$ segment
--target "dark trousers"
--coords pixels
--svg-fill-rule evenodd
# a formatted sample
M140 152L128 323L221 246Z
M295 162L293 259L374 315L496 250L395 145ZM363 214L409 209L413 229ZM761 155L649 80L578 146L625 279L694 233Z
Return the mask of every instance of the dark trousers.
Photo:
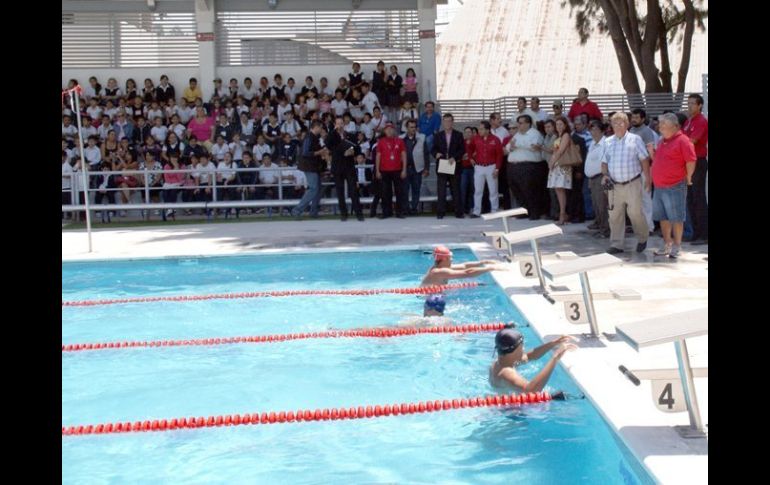
M474 183L474 167L463 167L461 174L460 187L460 200L466 214L470 212L473 207ZM488 200L488 193L487 198Z
M374 178L369 186L369 190L371 193L373 199L370 208L370 217L375 217L377 210L378 205L382 205L382 181L378 179Z
M585 203L583 195L583 186L584 180L583 165L572 166L572 189L568 191L567 202L567 213L572 222L584 222L586 218L585 209Z
M335 191L337 192L338 205L341 215L346 216L348 215L347 205L345 195L345 184L347 181L347 190L352 202L352 210L357 215L362 215L362 209L359 197L359 193L356 185L357 179L355 168L343 173L334 174Z
M176 203L180 189L164 189L162 193L164 203Z
M548 168L546 162L528 162L510 163L506 162L507 168L507 178L508 186L511 190L513 196L519 203L522 207L526 208L529 214L529 218L535 220L540 218L547 211L546 197L548 193L546 189L548 173Z
M68 191L62 192L61 197L62 205L70 205L72 202L72 195L70 191L69 190L71 189L63 189ZM61 214L62 219L66 218L65 217L65 213L63 211ZM67 212L67 218L71 218L71 214Z
M103 193L99 191L95 191L95 205L101 204L106 197L109 204L114 205L115 203L115 192L109 191Z
M411 194L411 199L409 202L409 206L412 211L416 211L419 203L422 178L422 172L417 172L413 165L409 165L407 168L407 179L408 191L407 195Z
M405 183L401 176L401 171L381 171L383 187L382 192L383 216L388 217L393 216L392 200L394 192L396 197L396 207L395 211L398 216L404 215L406 211Z
M513 201L509 190L510 186L508 173L509 169L508 164L506 159L504 159L498 174L498 193L502 195L501 210L507 210L512 208ZM481 200L486 201L489 199L488 189L485 188L484 198ZM520 206L522 204L521 200L515 200ZM515 195L514 198L518 199Z
M705 189L707 169L707 161L704 157L696 160L696 167L692 177L692 185L688 186L687 201L688 216L692 218L691 222L693 229L692 239L708 239L708 208Z
M459 180L460 176L437 173L437 215L444 216L446 212L446 207L447 203L446 198L446 190L447 184L449 184L452 197L455 215L459 217L464 215L463 208L460 196L460 185Z

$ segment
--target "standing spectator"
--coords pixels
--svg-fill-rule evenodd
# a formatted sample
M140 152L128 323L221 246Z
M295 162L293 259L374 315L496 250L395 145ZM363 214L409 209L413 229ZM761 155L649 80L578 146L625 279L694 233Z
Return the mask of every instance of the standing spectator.
M285 87L282 80L282 76L279 74L274 75L274 82L269 91L269 97L272 101L277 102L281 100L286 98Z
M292 209L292 216L296 218L300 218L307 207L310 206L310 214L311 218L318 218L319 206L321 194L320 185L320 176L325 168L325 163L322 158L329 154L329 150L321 145L320 135L322 126L320 121L315 121L310 125L310 130L303 143L301 155L298 168L303 172L307 181L308 188L300 201L296 207Z
M548 118L548 113L544 110L540 110L540 99L537 97L532 97L530 101L530 109L534 115L533 120L534 126L539 122L545 122Z
M383 61L378 61L376 68L372 75L371 90L381 104L384 100L387 105L387 85L386 80L388 76L385 70L385 65Z
M559 118L564 116L566 118L563 112L563 105L561 100L557 100L552 103L553 114L548 115L548 119L555 121ZM569 122L571 130L573 126L572 121L567 118Z
M464 214L469 215L473 206L473 188L474 168L471 162L471 141L474 136L478 134L478 128L468 126L464 129L463 133L465 145L465 152L462 158L462 169L460 181L460 198Z
M380 106L380 99L377 94L370 90L370 85L365 82L362 85L362 92L363 96L361 102L363 109L364 114L368 113L371 115L373 115L375 107Z
M502 208L506 210L521 202L512 199L508 185L507 168L507 163L501 159L501 163L497 166L499 171L497 179L497 184L499 192L502 196ZM490 114L489 120L491 128L490 132L497 137L501 144L508 135L508 131L507 127L502 125L502 118L500 113L495 112Z
M517 113L512 117L511 122L512 125L517 125L519 117L522 115L529 115L532 122L532 127L536 127L535 126L537 119L537 114L527 107L527 101L525 97L522 96L517 98Z
M352 65L352 71L348 75L349 86L351 90L356 89L360 89L364 81L364 75L358 62L354 62Z
M183 91L183 96L181 97L189 103L194 103L197 98L203 98L203 95L196 78L192 77L189 80L188 88L187 86ZM220 81L220 90L221 88L221 79ZM173 97L170 99L174 99Z
M555 190L559 207L559 212L558 225L564 225L568 223L569 219L567 213L567 190L572 189L572 166L560 166L559 161L571 147L573 141L568 122L563 117L555 121L549 120L545 123L546 135L548 141L544 142L543 151L548 152L550 149L548 164L550 171L549 171L547 188ZM551 147L547 147L550 143Z
M149 104L157 99L157 92L152 79L146 78L144 81L144 86L142 90L142 101Z
M383 214L378 218L383 219L391 217L393 213L392 205L393 191L396 196L396 218L405 218L406 207L404 182L407 176L406 151L404 141L395 136L395 129L392 123L386 123L384 131L385 136L378 140L375 161L375 176L383 182L382 196L383 202Z
M191 174L196 187L193 191L194 200L198 202L208 202L212 201L212 189L211 187L212 181L216 176L216 168L214 164L209 161L209 156L205 153L199 157L199 163L194 167L195 169ZM206 209L207 216L210 215L210 209Z
M331 171L334 177L335 189L342 221L346 221L348 217L347 205L345 195L345 185L347 182L347 190L352 202L352 209L359 221L364 221L363 213L356 181L356 171L354 158L359 148L351 136L344 131L344 122L341 116L336 116L334 130L329 134L327 146L331 152L332 161L331 166Z
M583 164L572 166L572 188L567 194L567 212L572 223L584 223L586 218L586 204L583 195L584 176L583 169ZM572 141L579 149L581 160L586 160L588 146L586 142L591 140L590 134L587 130L586 115L580 115L575 118L573 126L574 130L571 134Z
M401 92L403 85L403 78L398 73L398 69L396 65L390 65L390 73L386 80L387 103L388 111L387 113L388 119L393 120L397 119L398 111L401 107Z
M442 118L443 129L435 134L432 154L436 161L437 183L437 218L442 219L446 212L446 185L449 184L456 218L464 218L463 206L460 200L460 180L462 169L462 158L465 152L465 145L462 133L453 128L453 116L449 113L445 113ZM441 159L446 159L454 164L454 174L442 173L438 171Z
M435 112L435 104L431 101L427 101L424 105L425 111L419 116L418 124L419 132L426 136L426 141L429 152L432 152L432 147L434 134L441 128L441 117L439 113Z
M573 102L568 114L568 118L574 122L575 117L582 114L586 114L589 119L595 119L602 120L603 116L597 104L588 99L589 93L587 88L584 87L579 89L577 98Z
M655 251L654 255L667 256L671 258L677 258L680 252L686 213L687 188L692 182L692 178L695 172L697 155L693 144L679 128L679 123L675 114L663 114L659 119L659 127L663 138L657 149L653 151L652 177L655 188L653 200L654 219L660 221L662 234L665 246ZM655 146L650 144L650 149Z
M369 125L372 129L375 135L380 135L383 131L385 127L389 122L389 118L385 115L379 107L375 107L373 111L373 116L369 123Z
M235 185L237 185L237 175L231 154L227 151L222 159L218 164L216 172L218 188L219 199L229 201L240 200ZM232 212L232 207L224 209L226 217Z
M164 203L176 203L181 189L188 174L180 171L186 167L180 163L178 153L171 153L168 157L167 161L163 168L165 172L163 176L162 193L162 199ZM176 211L172 209L166 209L162 214L163 221L167 221L167 217L171 217L175 219L175 215Z
M237 173L237 178L240 192L242 193L242 199L247 200L256 200L256 186L258 179L259 172L255 170L244 170ZM243 153L243 159L238 165L238 169L256 169L257 167L252 154L247 151ZM236 216L240 214L240 209L236 208Z
M169 77L165 74L161 76L159 85L156 89L156 95L155 100L161 103L166 103L168 99L172 98L176 98L175 94L175 90L173 85L169 84Z
M546 184L548 177L548 167L543 161L541 150L543 146L543 137L537 129L532 126L532 117L526 113L517 117L518 130L503 150L508 155L507 160L508 165L507 170L508 186L513 193L513 197L520 202L523 207L527 209L530 220L538 220L545 212L543 203L546 192Z
M694 145L697 158L694 172L688 185L687 204L692 221L693 233L691 245L703 245L708 243L708 206L706 198L706 181L708 166L708 121L702 113L704 99L698 94L691 94L688 98L688 118L684 125L683 131Z
M630 120L631 126L628 131L640 136L646 147L649 147L650 144L656 145L656 136L653 130L646 125L646 114L645 110L638 108L632 110ZM650 193L644 192L642 202L643 211L649 228L652 231L654 223L652 215L653 211L652 197ZM644 173L642 182L647 183Z
M608 202L607 193L602 186L602 177L601 162L605 159L606 141L604 137L604 128L602 122L598 120L593 120L589 123L591 136L593 141L588 150L584 165L584 173L589 186L593 209L595 217L594 222L586 227L591 230L598 230L598 237L608 238L610 234L608 215Z
M482 198L484 193L485 183L489 186L489 200L492 212L496 212L499 207L498 184L503 155L501 140L495 135L491 133L491 123L487 121L481 121L478 130L478 135L474 136L470 143L472 151L470 161L474 168L474 204L471 218L479 218L482 210Z
M417 132L416 120L412 118L405 121L406 125L406 133L400 137L404 140L407 157L407 186L411 193L411 200L409 204L409 215L417 215L417 208L419 203L422 178L429 174L429 165L428 152L425 140L425 135ZM409 198L409 192L407 192L407 198Z
M317 97L319 94L318 90L315 86L312 76L307 76L305 80L305 85L301 88L300 93L305 97L309 91L313 91Z
M301 89L297 86L295 81L293 77L290 77L287 81L287 83L285 91L287 99L290 104L294 104L297 96L301 93Z
M640 136L628 132L629 121L626 113L615 113L611 119L614 135L607 140L607 147L604 160L602 160L603 186L611 181L614 185L609 198L610 248L606 251L610 254L622 253L625 234L625 220L626 214L630 218L637 241L636 252L641 253L646 249L649 230L642 211L642 191L650 191L651 181L649 177L649 156ZM643 172L647 175L648 183L643 186L641 176Z
M413 68L408 68L406 72L406 77L404 80L404 95L403 100L411 102L415 107L418 105L419 99L417 91L418 85L418 81L416 77L416 74Z

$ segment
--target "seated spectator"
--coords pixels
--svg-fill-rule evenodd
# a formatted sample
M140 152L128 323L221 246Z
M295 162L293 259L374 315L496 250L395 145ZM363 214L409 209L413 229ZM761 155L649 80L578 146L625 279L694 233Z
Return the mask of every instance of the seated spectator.
M235 105L233 100L227 99L224 103L224 112L227 118L228 122L232 121L237 120L236 113ZM243 98L240 95L239 98Z
M257 161L261 162L265 154L272 155L273 150L271 146L266 143L266 137L260 133L257 138L257 144L253 147L253 151L254 157Z
M362 102L362 98L361 94L360 89L357 88L352 90L348 100L347 100L351 116L355 121L357 123L361 123L364 114L363 110L364 106Z
M196 116L188 123L187 128L188 138L194 135L198 140L202 140L203 146L211 146L210 138L214 127L215 122L213 118L208 117L203 107L196 107Z
M116 188L115 177L110 174L104 173L104 174L93 177L95 189L94 200L95 205L101 205L105 198L110 205L115 205L115 194L114 189ZM112 165L108 162L104 161L97 167L103 172L108 172L112 170ZM101 216L102 222L109 222L109 217L106 213L106 211L100 211L97 213Z
M198 157L207 151L206 150L205 147L198 142L198 138L193 134L188 140L188 144L183 148L181 159L181 163L188 165L192 165L191 157Z
M102 99L106 101L112 101L113 104L117 103L119 98L121 98L123 93L119 87L115 78L109 78L107 85L104 89L104 94Z
M186 131L186 127L181 123L180 118L178 114L174 114L170 119L170 123L168 127L168 132L171 133L171 132L175 133L180 140L184 138Z
M133 101L134 98L138 96L138 89L135 80L131 78L127 78L125 86L125 92L124 99L128 101Z
M279 123L283 123L286 118L286 113L290 112L294 112L294 105L289 104L287 98L282 98L279 102L275 110L277 117Z
M182 99L183 98L189 103L194 103L197 98L202 98L203 96L202 92L199 86L196 78L192 77L189 80L188 88L187 86L183 91ZM173 97L170 99L174 99Z
M348 109L348 102L344 98L344 93L340 90L335 91L335 99L331 103L331 110L335 116L342 116Z
M102 161L107 161L111 163L114 161L113 156L116 156L119 149L119 144L115 130L110 129L108 133L107 137L101 145L100 149Z
M103 141L107 138L107 134L113 129L112 124L110 120L109 115L103 113L101 121L97 130L97 135L99 140Z
M235 101L235 107L234 105L235 110L234 119L236 121L240 119L241 114L249 114L249 106L243 97L239 96Z
M142 90L142 101L146 103L150 103L157 99L156 89L151 79L148 78L144 80L144 86Z
M155 156L154 152L150 151L145 153L144 161L139 164L139 170L146 170L147 172L138 175L140 184L148 186L150 194L150 201L156 201L160 199L162 189L163 177L161 172L163 167L159 160Z
M171 156L175 155L180 159L185 148L185 143L180 142L176 132L172 131L168 134L166 142L163 146L161 154L161 158L164 162L168 162Z
M241 193L244 200L256 200L256 185L258 182L258 171L239 171L237 174L237 179L239 187L238 189ZM256 162L254 160L251 152L245 151L243 154L243 160L238 165L238 169L253 169L257 168ZM240 210L236 209L236 214L237 216Z
M321 96L321 100L319 104L319 111L323 114L331 114L331 100L332 98L327 94L325 94Z
M165 108L164 106L163 109L164 114L163 116L164 124L169 124L173 115L177 114L178 110L178 107L175 100L172 98L166 102Z
M143 116L139 116L137 123L133 131L132 144L137 145L141 145L143 140L147 140L147 137L151 137L151 131L152 127L148 124ZM101 126L100 128L100 137L101 135ZM106 132L105 135L106 138Z
M217 179L219 200L228 200L226 201L241 200L236 187L237 183L237 176L236 167L233 163L232 155L227 152L221 162L218 163L216 173ZM224 214L229 215L232 209L226 209Z
M364 81L364 76L359 63L355 61L352 65L352 71L348 75L348 84L351 90L360 89L360 87Z
M168 134L168 128L163 124L163 120L159 115L154 118L154 125L151 129L150 132L153 137L160 144L164 143Z
M66 139L70 147L74 146L75 138L78 134L78 130L76 126L72 124L72 118L68 115L64 115L62 119L62 137Z
M299 148L299 142L291 137L289 133L284 133L282 136L282 141L277 145L276 156L277 160L286 160L288 164L293 165L297 164L297 156Z
M247 143L241 140L241 135L238 131L233 134L233 140L228 144L229 152L232 154L233 160L236 163L241 161L243 152L247 149Z
M110 99L105 101L105 105L104 114L108 116L111 123L114 120L117 114L118 110L115 106L114 101Z
M343 116L343 121L344 131L349 134L355 135L358 131L358 128L356 124L353 120L350 113L346 112Z
M139 169L139 163L133 151L127 151L118 156L118 162L112 166L114 171L120 171L121 173L115 180L117 187L120 188L121 199L123 204L129 204L132 193L132 189L139 185L138 173L132 172ZM119 216L126 217L125 211L121 211Z
M371 123L373 117L369 113L365 113L362 122L359 127L360 132L364 134L365 138L368 140L373 140L375 133Z
M281 125L280 129L281 135L286 134L290 135L291 139L296 139L298 134L301 129L300 123L295 120L293 112L289 111L284 114L284 121Z
M278 199L278 189L277 185L280 177L280 172L272 163L270 155L265 155L262 162L261 169L259 172L259 183L261 186L257 187L257 199ZM268 214L272 213L271 212L270 208L268 208Z
M212 199L212 180L216 175L216 168L213 163L210 163L208 155L204 153L204 154L200 156L200 160L192 174L196 187L193 191L194 200L198 202L210 202ZM210 210L206 212L210 215Z
M229 90L222 85L222 79L218 77L213 80L214 88L211 100L213 100L215 97L221 99L226 97L230 97ZM203 96L198 96L201 97Z
M237 127L239 133L244 142L249 146L254 144L255 140L255 127L254 120L249 118L249 114L246 112L241 112L239 116L240 123Z
M176 98L175 91L173 85L169 84L169 77L165 74L161 76L159 85L155 91L155 100L160 103L164 103L170 98Z
M127 115L133 119L134 123L138 123L138 119L141 117L144 117L144 105L141 97L137 96L133 98L131 105L127 106L126 111Z
M94 120L100 120L103 112L103 107L100 106L98 98L92 97L89 101L89 105L86 109L86 113Z
M133 139L134 126L132 122L130 117L126 115L126 113L122 112L118 114L117 121L113 125L113 129L116 131L117 137L119 141L124 139L131 140Z
M316 92L310 91L306 94L305 103L308 113L312 111L318 111L320 106L319 107L319 102L316 96Z
M212 161L218 164L219 162L223 161L226 153L230 153L230 147L225 143L225 139L220 133L216 137L216 143L211 147L211 151Z
M319 94L318 90L315 86L312 76L307 76L305 79L305 83L300 90L300 95L306 96L309 91L313 91L317 95Z
M383 131L385 127L388 123L388 117L383 113L379 107L374 107L373 115L369 123L370 126L375 135L380 135Z
M335 96L334 95L334 89L331 88L328 84L328 79L325 77L321 77L320 80L320 85L318 93L318 95L328 95L331 97Z
M301 87L296 86L294 78L290 77L287 81L287 86L285 90L288 101L291 104L295 103L297 95L301 94Z
M413 68L408 68L406 72L406 77L403 84L404 94L403 101L409 101L415 108L418 104L419 100L417 91L418 83L415 72ZM414 117L415 119L418 117Z
M376 106L380 106L380 101L378 97L374 92L370 91L370 85L365 82L361 85L362 91L362 102L364 109L364 113L374 114L374 109Z
M90 116L86 116L82 118L83 125L81 129L82 136L86 139L91 136L98 136L97 129L92 125Z
M272 146L277 143L280 138L281 132L280 133L281 127L278 122L278 118L277 113L271 112L269 116L269 120L268 124L263 127L263 135L265 140ZM259 157L256 158L259 160Z
M240 88L238 84L238 80L236 78L232 78L229 80L228 91L228 97L232 99L236 98L240 92ZM223 100L224 96L218 98ZM214 100L212 97L212 104Z
M146 158L147 153L151 153L153 155L153 159L159 161L161 157L162 150L162 146L156 142L155 138L151 135L145 139L145 143L143 147L139 150L140 157L140 161Z
M401 132L406 132L406 125L407 121L412 120L418 120L419 114L415 104L414 106L411 101L405 99L401 109L398 115L398 121L400 128Z
M93 76L89 78L89 85L84 88L83 93L86 100L88 103L94 97L100 104L103 94L103 90L102 85L98 83L97 78Z
M155 118L158 117L162 119L164 118L165 114L159 103L157 101L153 101L148 108L145 109L145 117L149 122L154 123Z
M94 171L98 170L98 168L102 160L100 147L97 146L97 136L92 136L88 138L87 146L84 149L84 153L85 159L89 166L89 169Z

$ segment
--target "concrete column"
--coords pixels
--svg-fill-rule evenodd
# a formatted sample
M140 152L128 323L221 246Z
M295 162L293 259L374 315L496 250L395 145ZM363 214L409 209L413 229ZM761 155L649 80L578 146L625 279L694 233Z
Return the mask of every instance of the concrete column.
M418 0L418 15L420 35L420 52L421 68L420 91L420 101L423 102L430 100L435 102L437 97L436 75L435 40L435 20L437 15L436 4L435 0Z
M215 42L212 40L199 41L199 68L198 83L202 91L204 101L207 101L213 94L214 87L213 81L216 77L216 61ZM214 0L195 0L195 10L197 33L215 34L215 15Z

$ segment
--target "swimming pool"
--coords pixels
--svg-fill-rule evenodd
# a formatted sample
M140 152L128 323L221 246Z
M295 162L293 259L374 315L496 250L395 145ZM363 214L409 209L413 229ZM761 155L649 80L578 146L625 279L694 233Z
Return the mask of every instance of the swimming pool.
M418 483L653 483L586 399L525 405L517 408L474 408L379 418L177 430L173 431L62 437L62 483ZM492 359L493 331L463 334L432 334L380 339L364 338L313 339L271 343L108 350L62 354L62 426L192 416L357 406L460 398L492 394L486 371ZM62 300L301 289L414 287L431 263L431 256L417 250L143 260L62 264ZM386 294L369 296L326 296L166 302L62 308L62 344L132 340L180 339L307 332L391 325L423 310L420 298L415 296ZM478 280L487 286L448 292L446 315L458 323L503 321L526 322L488 274ZM558 367L546 389L579 394L578 386ZM522 328L528 348L541 343L531 328ZM544 360L520 368L527 378L534 377ZM475 260L469 249L455 250L455 261Z

